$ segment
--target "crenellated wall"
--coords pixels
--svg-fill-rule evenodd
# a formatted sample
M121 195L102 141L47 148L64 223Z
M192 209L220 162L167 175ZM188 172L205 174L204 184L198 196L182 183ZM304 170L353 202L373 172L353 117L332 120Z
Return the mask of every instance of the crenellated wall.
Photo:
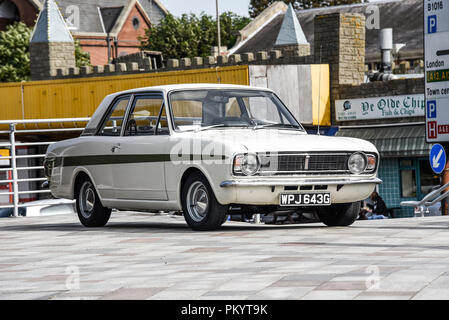
M313 56L304 56L304 52L300 50L292 50L287 48L284 50L276 50L256 52L250 52L243 54L236 54L228 56L218 56L216 60L214 56L176 59L168 59L164 67L160 68L155 68L152 58L134 55L136 58L134 62L122 62L101 66L74 68L60 68L49 78L51 79L78 78L123 75L160 72L189 70L246 65L269 65L274 64L278 65L287 64L312 64L316 62Z

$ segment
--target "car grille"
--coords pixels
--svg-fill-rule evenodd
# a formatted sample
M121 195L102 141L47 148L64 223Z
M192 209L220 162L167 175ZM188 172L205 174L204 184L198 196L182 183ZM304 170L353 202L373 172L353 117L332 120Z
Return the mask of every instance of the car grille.
M260 171L262 175L278 175L301 174L340 174L349 173L347 163L351 153L296 153L292 154L286 153L280 153L276 154L259 154L261 165Z

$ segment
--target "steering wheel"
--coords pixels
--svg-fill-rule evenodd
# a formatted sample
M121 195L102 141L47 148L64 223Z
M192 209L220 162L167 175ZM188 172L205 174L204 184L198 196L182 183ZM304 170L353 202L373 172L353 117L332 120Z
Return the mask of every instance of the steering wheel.
M134 119L130 119L128 123L129 135L137 135L137 124L135 120ZM134 134L133 132L134 130Z

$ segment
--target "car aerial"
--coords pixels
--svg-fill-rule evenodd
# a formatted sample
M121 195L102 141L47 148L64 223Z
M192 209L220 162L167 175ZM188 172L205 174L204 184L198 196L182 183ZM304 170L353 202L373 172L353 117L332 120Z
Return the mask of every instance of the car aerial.
M361 200L367 198L381 180L377 178L379 155L374 145L361 139L314 135L308 134L274 92L270 89L236 85L212 84L187 84L140 88L112 94L104 99L91 118L80 137L55 143L48 148L44 164L52 195L58 198L75 199L77 212L81 223L87 227L100 227L106 225L113 209L140 211L182 211L187 224L194 230L213 230L221 226L230 214L268 214L285 209L314 210L322 222L329 226L348 226L357 219Z

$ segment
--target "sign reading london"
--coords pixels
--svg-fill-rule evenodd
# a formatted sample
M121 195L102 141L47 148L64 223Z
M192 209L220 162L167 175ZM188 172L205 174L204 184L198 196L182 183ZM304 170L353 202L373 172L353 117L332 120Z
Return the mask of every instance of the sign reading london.
M449 141L449 0L424 0L424 29L425 55L425 87L427 142L445 142Z
M409 117L424 116L425 110L424 95L420 94L413 95L406 95L368 98L358 99L336 100L335 105L337 121L345 121L371 119L381 119L388 118Z

